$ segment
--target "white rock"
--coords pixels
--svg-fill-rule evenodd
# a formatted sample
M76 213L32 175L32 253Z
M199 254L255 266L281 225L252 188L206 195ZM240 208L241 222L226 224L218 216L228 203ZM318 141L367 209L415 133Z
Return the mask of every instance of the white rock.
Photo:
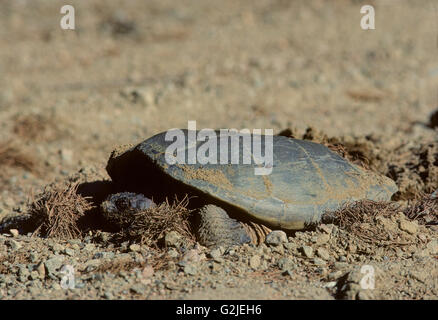
M266 241L265 239L266 244L271 245L275 245L275 246L279 245L283 243L287 243L287 236L285 232L280 230L276 230L271 232L266 236Z

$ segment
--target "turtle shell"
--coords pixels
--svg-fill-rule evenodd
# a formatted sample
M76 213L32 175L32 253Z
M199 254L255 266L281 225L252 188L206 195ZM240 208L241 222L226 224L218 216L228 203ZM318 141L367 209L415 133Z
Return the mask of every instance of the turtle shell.
M336 210L348 202L364 199L379 201L388 201L397 190L395 183L390 179L352 164L323 145L311 142L280 136L272 136L273 158L271 174L255 175L255 169L262 166L253 162L248 164L243 164L244 148L244 136L239 137L239 164L231 164L231 143L226 147L218 139L214 142L217 146L217 163L196 164L185 164L181 163L169 164L166 160L166 150L174 141L166 141L166 131L154 136L135 146L113 151L106 168L114 182L120 186L153 189L169 194L180 189L196 194L210 202L215 202L245 217L271 226L289 230L299 230L310 224L317 223L326 211ZM187 160L190 148L197 150L206 142L198 142L189 147L187 143L189 131L179 130L185 134L184 156ZM228 148L228 161L220 163L220 151ZM265 150L266 139L261 135L261 150Z

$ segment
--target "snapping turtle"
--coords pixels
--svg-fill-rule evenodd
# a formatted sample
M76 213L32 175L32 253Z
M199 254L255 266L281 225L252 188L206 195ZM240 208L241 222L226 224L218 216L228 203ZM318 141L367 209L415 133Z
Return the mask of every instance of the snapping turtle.
M270 231L267 227L286 230L298 230L317 223L325 212L338 209L347 202L365 199L380 201L388 201L397 190L395 183L390 179L352 164L323 145L308 141L299 140L283 136L272 136L273 147L272 172L266 175L255 175L253 170L261 165L253 163L247 164L231 164L231 144L226 145L228 160L223 165L218 151L217 155L217 163L196 164L169 163L166 159L166 150L174 141L166 141L166 132L154 136L135 146L129 146L113 151L106 168L113 181L121 190L140 193L159 201L168 196L188 194L192 197L191 204L198 209L197 229L200 242L207 246L244 243L259 240ZM187 160L190 148L194 148L199 151L204 142L188 143L188 130L179 130L185 134L184 155ZM244 136L239 136L239 159L243 160L244 148ZM218 138L215 143L219 151L223 151L224 147ZM260 139L262 151L266 147L267 139ZM125 193L120 196L127 198L128 206L130 193ZM138 196L134 202L140 201Z

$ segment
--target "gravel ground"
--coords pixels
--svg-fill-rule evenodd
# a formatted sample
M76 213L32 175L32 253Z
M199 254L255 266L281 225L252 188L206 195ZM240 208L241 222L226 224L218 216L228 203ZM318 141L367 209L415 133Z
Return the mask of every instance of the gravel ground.
M166 252L158 252L148 247L126 242L120 246L97 244L90 235L83 240L58 241L18 235L1 235L0 240L0 249L7 254L2 258L0 282L0 294L3 299L202 299L218 298L222 295L228 299L264 299L268 296L272 299L431 299L436 298L438 293L438 241L435 234L415 224L414 230L402 231L403 223L410 223L401 215L387 222L386 228L397 231L398 237L411 245L384 248L364 243L347 232L332 224L322 224L314 231L298 232L292 237L288 237L281 231L274 231L282 236L269 237L266 244L208 249L197 244L192 246L180 246L176 240L167 242ZM375 274L374 290L362 289L360 282L366 273L364 266L371 268ZM94 238L105 238L105 233L98 233ZM64 266L72 266L71 272Z
M76 31L59 28L61 1L23 0L3 0L0 4L0 174L0 219L25 214L29 199L50 183L66 181L71 175L85 176L88 182L110 180L104 169L111 152L117 145L137 143L156 133L177 127L186 128L188 120L196 120L199 128L272 128L276 134L287 127L302 132L309 126L357 147L373 162L374 169L396 180L402 192L396 200L402 205L422 192L430 193L438 188L436 88L438 84L436 5L433 1L366 1L376 8L376 30L364 31L360 27L362 1L339 0L285 1L281 0L197 1L192 0L110 1L69 1L76 8ZM232 248L207 249L198 244L184 245L169 242L163 252L133 243L115 244L105 240L112 236L102 231L93 231L82 239L64 240L47 239L6 230L0 237L0 299L410 299L438 299L438 234L436 229L419 224L398 213L385 220L377 219L372 223L394 235L397 245L367 242L337 225L323 224L316 229L278 237L282 242ZM360 281L372 269L375 276L374 290L362 289ZM69 281L72 270L74 275L74 286Z

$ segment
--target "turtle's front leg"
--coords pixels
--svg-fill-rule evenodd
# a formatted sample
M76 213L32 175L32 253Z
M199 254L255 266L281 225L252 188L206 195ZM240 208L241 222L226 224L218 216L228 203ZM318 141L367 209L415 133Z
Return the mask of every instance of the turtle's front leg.
M238 221L229 217L225 210L215 205L206 205L199 210L200 222L198 232L199 243L208 247L213 247L222 246L226 247L234 245L241 245L245 243L251 243L251 238L249 233L245 229L242 224Z
M199 213L200 217L200 222L198 231L198 235L200 243L208 247L222 246L241 245L247 243L259 244L263 242L266 236L271 230L264 226L254 223L243 223L229 217L225 210L215 205L206 205L200 209Z

